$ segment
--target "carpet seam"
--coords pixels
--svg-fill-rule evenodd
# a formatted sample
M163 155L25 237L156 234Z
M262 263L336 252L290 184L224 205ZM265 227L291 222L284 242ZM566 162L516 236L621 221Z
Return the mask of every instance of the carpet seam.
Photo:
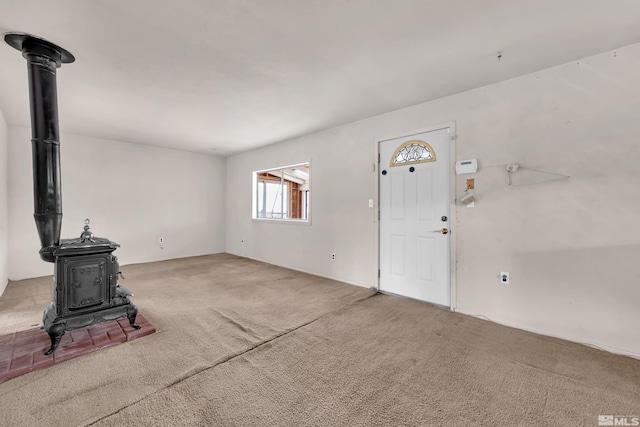
M277 335L272 338L255 345L245 350L232 355L217 362L209 366L205 366L198 370L184 377L180 377L166 385L115 411L84 425L91 426L101 421L113 416L130 407L156 394L174 386L184 381L211 369L215 368L252 351L275 340L285 336L300 329L312 324L325 317L352 306L366 300L382 294L376 292L356 300L342 306L332 311L327 312L316 318L294 328L283 332Z

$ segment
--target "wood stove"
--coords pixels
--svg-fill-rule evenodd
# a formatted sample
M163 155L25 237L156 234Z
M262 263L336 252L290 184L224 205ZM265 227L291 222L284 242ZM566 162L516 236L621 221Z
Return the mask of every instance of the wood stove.
M83 327L127 316L131 327L137 329L141 328L135 322L137 307L130 302L129 297L133 295L125 288L117 285L118 275L122 276L117 259L112 253L120 245L105 238L94 237L89 227L89 219L86 219L83 233L77 239L62 239L59 246L53 250L54 263L54 299L45 309L43 319L44 327L51 339L51 348L44 354L51 354L57 347L65 331Z
M70 52L46 40L25 33L6 33L3 38L12 47L22 52L23 57L27 60L31 116L34 189L34 216L41 244L40 256L45 261L54 263L54 300L46 307L43 317L43 326L51 340L51 347L44 353L50 355L57 348L63 335L67 331L126 316L134 329L141 328L135 322L138 308L130 302L131 293L116 283L119 272L117 259L112 253L119 245L107 239L94 237L89 227L89 220L85 221L84 231L79 238L60 240L62 217L60 166L60 150L57 103L56 70L64 63L74 62L75 58Z

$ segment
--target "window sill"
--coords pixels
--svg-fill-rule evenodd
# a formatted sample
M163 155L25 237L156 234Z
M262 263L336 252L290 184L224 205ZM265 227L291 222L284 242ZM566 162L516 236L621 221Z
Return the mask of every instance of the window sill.
M253 223L254 222L275 223L281 224L304 225L310 226L311 225L311 221L310 219L306 220L284 219L261 218L252 218Z

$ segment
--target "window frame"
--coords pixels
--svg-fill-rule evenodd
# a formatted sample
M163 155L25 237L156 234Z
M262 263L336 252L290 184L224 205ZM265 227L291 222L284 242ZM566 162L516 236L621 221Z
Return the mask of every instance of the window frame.
M269 168L257 170L252 172L252 196L251 213L252 221L281 223L305 225L311 225L312 208L311 183L312 180L311 175L311 161L304 162ZM258 216L258 198L259 176L264 173L282 171L288 169L301 167L308 166L309 170L308 188L307 193L301 200L306 201L306 208L307 218L267 218ZM283 185L285 180L282 176L280 185ZM284 199L281 194L280 198L282 204ZM285 210L289 214L289 207ZM280 209L283 210L283 205Z

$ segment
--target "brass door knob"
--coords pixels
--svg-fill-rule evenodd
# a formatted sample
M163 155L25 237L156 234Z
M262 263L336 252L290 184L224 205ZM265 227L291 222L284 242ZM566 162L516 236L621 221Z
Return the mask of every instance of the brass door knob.
M446 228L443 228L439 230L433 230L433 232L438 233L444 234L448 234L449 232L450 231Z

